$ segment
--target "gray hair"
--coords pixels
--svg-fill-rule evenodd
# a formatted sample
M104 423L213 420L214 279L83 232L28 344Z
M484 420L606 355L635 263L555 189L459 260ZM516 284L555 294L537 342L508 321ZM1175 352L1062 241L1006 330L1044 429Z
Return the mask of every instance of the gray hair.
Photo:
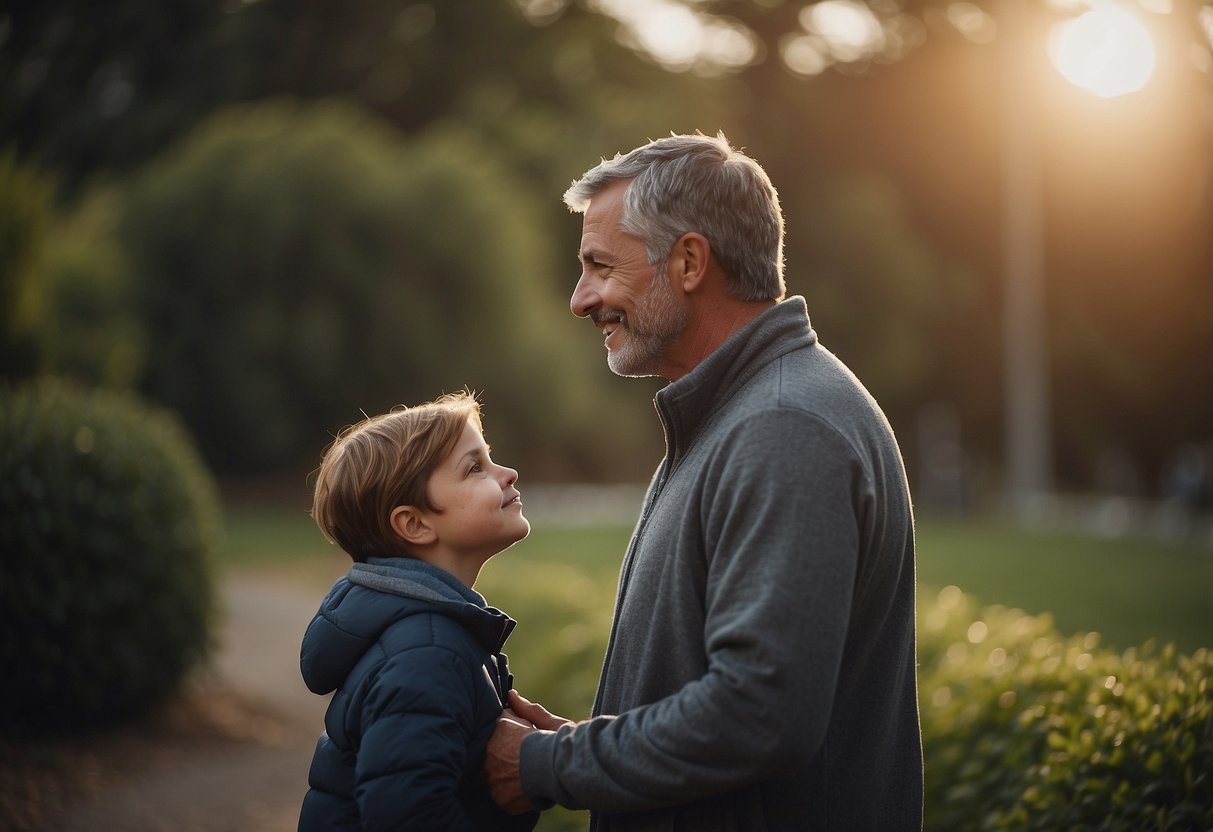
M625 192L621 228L644 242L649 263L654 266L665 262L679 237L693 231L704 235L725 272L730 294L744 301L781 299L785 291L782 256L784 225L777 192L759 164L730 145L723 132L711 137L698 133L664 137L596 165L571 185L562 197L572 212L585 212L591 198L616 181L631 180Z

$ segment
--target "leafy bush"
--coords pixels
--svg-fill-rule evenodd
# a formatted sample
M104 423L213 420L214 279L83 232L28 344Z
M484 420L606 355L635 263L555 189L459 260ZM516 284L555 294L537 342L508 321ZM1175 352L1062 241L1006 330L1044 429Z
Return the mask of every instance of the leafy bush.
M44 269L47 288L48 318L40 333L41 371L62 378L70 378L86 385L128 390L138 380L147 350L142 328L135 315L129 270L113 233L120 212L120 200L112 188L95 188L86 199L80 200L67 215L60 217L54 228L55 245L47 250Z
M0 389L0 665L11 671L0 691L0 730L48 733L92 727L137 713L173 693L187 672L208 651L212 590L208 561L219 531L219 510L213 482L175 419L128 396L107 392L86 393L50 379L22 387Z
M953 586L921 606L919 627L920 689L926 769L926 830L1213 829L1213 652L1203 649L1188 657L1150 643L1120 654L1100 648L1096 633L1064 638L1054 629L1050 618L995 606L982 610Z
M34 168L20 163L14 149L0 151L0 378L18 379L31 376L38 365L37 335L46 315L47 300L41 273L42 261L53 213L55 186L51 179Z
M334 431L371 413L467 386L483 393L499 449L521 448L553 433L551 424L583 424L580 409L602 409L590 391L589 361L602 377L608 376L588 327L578 330L562 296L547 290L555 254L530 185L512 174L485 142L457 126L437 126L408 139L350 104L274 101L219 112L143 172L130 187L119 239L131 268L134 295L150 346L141 390L181 413L213 468L226 474L264 473L313 462ZM600 455L607 463L627 453L626 419L614 418L623 425L616 448L590 432L571 448L610 448ZM567 346L569 331L583 333L580 352ZM632 409L652 422L643 395Z
M519 618L519 626L505 646L518 691L554 712L572 719L586 718L591 710L609 630L615 584L613 580L597 581L578 566L559 563L529 561L507 552L496 557L506 559L476 585L490 603ZM538 828L542 832L572 832L588 828L588 813L556 807L544 813Z

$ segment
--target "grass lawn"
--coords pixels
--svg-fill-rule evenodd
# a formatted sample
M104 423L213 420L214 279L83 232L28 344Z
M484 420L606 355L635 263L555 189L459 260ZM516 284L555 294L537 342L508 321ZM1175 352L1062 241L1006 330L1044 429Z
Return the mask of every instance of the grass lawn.
M1174 643L1185 653L1213 644L1213 550L1169 546L1145 540L1105 540L1062 534L1030 533L990 523L920 523L918 570L921 600L929 604L940 589L954 584L981 604L1014 607L1033 614L1050 613L1064 635L1100 631L1105 645L1120 650L1152 639ZM476 589L521 622L506 647L519 690L557 713L577 719L588 715L609 627L618 572L631 529L620 524L575 529L537 521L530 537L488 562ZM349 562L341 551L325 542L304 510L244 505L228 507L228 541L221 560L225 568L265 569L316 588L317 599ZM536 832L566 832L585 828L585 813L556 809L545 813Z
M918 572L920 588L956 585L982 603L1016 607L1034 614L1050 612L1062 633L1100 632L1104 644L1121 650L1151 639L1174 643L1183 653L1213 646L1213 548L1172 545L1142 538L1106 539L1062 533L1035 533L992 524L925 523L920 526Z
M1185 653L1213 644L1213 549L1170 545L1140 538L1103 539L1069 534L1024 531L989 522L946 523L922 521L918 530L918 577L924 595L953 584L983 603L1016 607L1034 614L1050 612L1062 633L1101 632L1105 644L1122 649L1152 638L1174 643ZM619 526L572 528L537 524L530 537L487 564L478 587L493 601L509 609L497 595L518 596L528 584L560 597L568 596L567 587L576 586L587 594L585 600L567 599L563 605L609 607L631 527ZM322 538L303 509L256 506L229 506L227 544L221 556L224 567L289 568L292 573L326 583L345 567L345 556Z

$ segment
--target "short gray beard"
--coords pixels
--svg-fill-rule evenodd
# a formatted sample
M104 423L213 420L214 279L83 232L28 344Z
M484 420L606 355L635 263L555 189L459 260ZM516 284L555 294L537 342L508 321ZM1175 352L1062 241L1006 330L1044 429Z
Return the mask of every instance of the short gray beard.
M642 377L660 375L660 366L668 348L680 338L689 323L689 316L685 308L679 305L666 275L666 262L653 267L650 285L626 321L627 332L624 345L619 351L608 353L608 366L615 374L626 377Z

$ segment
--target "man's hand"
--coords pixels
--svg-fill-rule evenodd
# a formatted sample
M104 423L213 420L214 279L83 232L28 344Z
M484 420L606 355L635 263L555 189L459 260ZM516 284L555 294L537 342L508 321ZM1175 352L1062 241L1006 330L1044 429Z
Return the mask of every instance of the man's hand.
M553 731L571 721L551 714L540 705L530 702L512 690L509 695L509 706L499 718L496 729L488 744L483 770L493 798L508 814L516 815L536 809L523 791L519 769L520 749L523 739L535 730Z

